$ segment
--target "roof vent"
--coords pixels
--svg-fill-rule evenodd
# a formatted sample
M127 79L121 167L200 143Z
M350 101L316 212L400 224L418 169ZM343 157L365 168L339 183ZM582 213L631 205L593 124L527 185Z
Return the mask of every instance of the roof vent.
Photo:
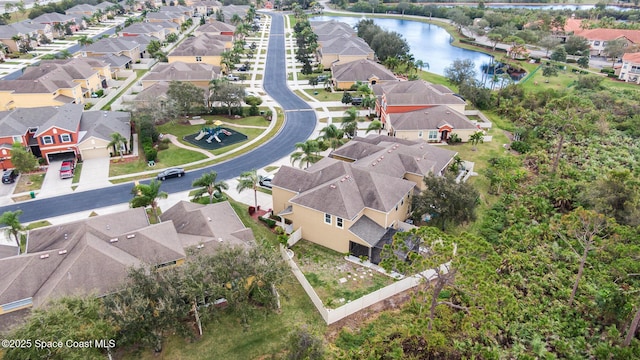
M118 242L118 238L113 238L108 241L111 243L113 243Z
M201 249L204 248L204 244L200 244L196 246L197 249Z
M219 242L223 242L223 238L221 237L219 237L218 240Z
M68 235L66 232L64 235L64 239L67 240L68 239Z
M344 182L346 179L344 176L340 181L340 182Z
M67 254L67 250L61 250L57 253L60 255L62 255Z
M212 220L212 218L211 217L207 217L207 219L210 223Z
M335 189L336 187L336 185L332 184L330 186L331 189Z
M374 162L373 161L372 166L376 166L376 164L378 163Z
M128 239L135 238L135 234L130 234L125 237Z
M106 226L107 231L108 230L110 230L110 226L108 223Z
M41 256L40 254L40 259L44 259L49 258L50 255L48 254L42 254Z

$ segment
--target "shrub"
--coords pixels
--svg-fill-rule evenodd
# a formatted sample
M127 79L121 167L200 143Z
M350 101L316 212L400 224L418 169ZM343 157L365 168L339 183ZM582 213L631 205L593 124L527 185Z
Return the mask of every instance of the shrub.
M156 161L157 159L157 150L156 150L152 148L146 148L145 151L145 157L147 161Z
M530 145L528 143L520 141L515 141L510 144L511 149L512 149L520 153L525 153L530 151L531 149Z
M168 142L167 142L161 141L163 142L158 143L158 150L166 150L170 147L169 146Z
M449 136L448 143L460 143L462 141L458 134L454 133Z
M258 219L263 222L270 228L275 228L276 224L276 221L272 220L268 218L265 218L261 216L259 216Z

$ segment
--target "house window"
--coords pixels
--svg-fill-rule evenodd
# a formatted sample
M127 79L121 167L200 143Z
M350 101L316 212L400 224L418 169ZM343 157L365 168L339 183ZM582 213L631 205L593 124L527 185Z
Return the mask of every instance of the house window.
M60 141L63 143L71 142L72 141L71 136L70 134L61 134L60 137Z
M202 61L202 57L198 56L196 56L196 60L197 62L201 62Z
M42 143L45 145L49 145L54 143L53 138L52 136L43 136L42 139Z
M29 128L28 131L31 135L32 134L36 133L36 132L38 128Z
M337 227L342 229L343 227L343 219L339 217L337 217L336 220L336 225Z
M325 212L324 218L324 222L327 224L331 224L332 222L331 215L326 213Z
M594 44L594 46L599 46L600 45L600 41L595 41Z
M22 137L20 136L13 136L12 139L13 139L13 143L22 143Z
M430 130L428 134L428 140L431 141L437 141L438 135L438 134L437 130Z

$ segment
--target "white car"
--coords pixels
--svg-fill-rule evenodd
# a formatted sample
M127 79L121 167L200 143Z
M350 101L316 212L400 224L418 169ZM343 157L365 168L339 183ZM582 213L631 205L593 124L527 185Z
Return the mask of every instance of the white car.
M239 77L235 75L231 74L230 74L226 76L226 79L232 81L238 81L239 79Z

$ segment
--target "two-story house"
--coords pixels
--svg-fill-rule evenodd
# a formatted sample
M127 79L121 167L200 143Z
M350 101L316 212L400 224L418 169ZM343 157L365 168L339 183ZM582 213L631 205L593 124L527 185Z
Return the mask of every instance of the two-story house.
M194 2L190 4L195 10L195 15L200 16L208 16L214 13L221 8L223 4L216 0L205 0Z
M388 119L388 115L394 113L401 113L430 108L439 105L445 105L457 112L464 114L466 102L447 87L440 85L431 84L422 80L408 81L392 82L373 85L372 89L376 98L376 103L375 110L386 129Z
M222 53L232 47L233 37L224 35L212 35L205 33L198 36L187 38L170 53L168 55L168 62L201 63L217 66L221 66Z
M124 28L119 34L120 36L125 37L133 37L142 35L146 35L157 39L161 42L164 42L166 37L167 31L162 25L154 23L144 23L135 23Z
M640 85L640 52L636 52L634 53L627 53L623 55L622 60L622 66L618 69L619 73L619 79L628 82L633 82Z
M135 41L128 38L120 37L116 37L114 38L103 38L94 43L87 46L82 50L83 56L90 57L103 57L106 55L124 56L130 59L129 65L125 67L130 69L130 65L141 59L141 51L140 44Z
M389 240L388 234L396 230L409 216L411 199L415 190L424 186L422 180L428 173L441 174L455 156L455 152L429 145L422 141L414 142L383 136L371 136L367 138L354 138L347 147L338 149L328 158L323 159L304 170L288 166L282 166L272 181L273 212L292 223L293 229L302 231L302 238L338 252L358 256L366 256L374 262L378 262L382 244Z

